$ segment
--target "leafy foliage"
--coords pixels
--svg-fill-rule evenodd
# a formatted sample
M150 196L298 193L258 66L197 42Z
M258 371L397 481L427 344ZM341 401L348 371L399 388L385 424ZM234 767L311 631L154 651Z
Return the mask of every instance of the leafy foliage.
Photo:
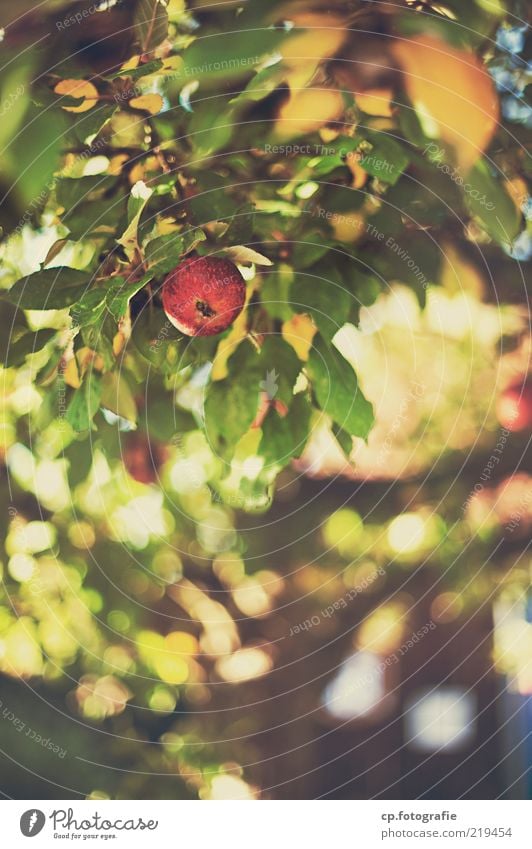
M32 61L17 55L2 88L23 92L10 106L4 166L13 175L15 148L21 180L15 182L15 237L31 222L52 228L55 238L41 266L13 283L5 297L21 310L70 310L60 335L45 330L19 333L5 364L16 364L41 348L48 355L47 386L61 380L67 362L67 421L80 434L101 426L102 386L120 376L122 403L114 403L116 415L132 423L145 380L154 373L192 387L201 384L201 398L194 400L194 415L229 469L241 439L257 427L263 435L256 448L266 470L287 465L311 434L312 413L324 415L348 452L352 437L367 438L372 426L372 407L363 394L353 367L334 345L335 333L347 323L358 324L362 310L395 280L412 287L423 304L428 286L439 283L440 257L434 247L433 226L466 244L473 238L490 239L509 250L522 225L521 212L501 173L481 158L492 130L477 126L480 116L474 109L457 148L458 127L441 125L437 86L461 64L465 85L480 85L486 115L492 108L493 85L475 56L479 44L465 27L460 45L445 16L435 13L433 22L398 4L390 18L381 18L382 37L367 42L368 68L377 55L394 70L385 83L357 77L348 60L357 43L354 34L330 31L319 11L309 19L294 10L290 27L282 2L267 10L252 2L237 12L232 5L209 14L156 0L137 0L132 9L96 14L112 45L118 23L124 36L120 61L91 72L91 55L60 53L51 73L44 53ZM249 292L245 312L234 327L215 340L186 339L171 327L162 313L160 290L166 274L193 253L225 255L245 272ZM435 101L417 105L411 76L432 48L439 56L432 70ZM275 369L283 412L261 410L260 383ZM290 321L305 316L311 319L310 350L294 341ZM470 174L461 173L460 149L477 160ZM394 27L412 41L407 51L388 37ZM184 393L168 393L169 415L179 410ZM486 29L497 24L496 14L478 13ZM350 15L338 8L335 21L348 27ZM305 94L313 91L317 79L313 107L307 112ZM260 477L265 488L271 484L271 470ZM440 56L446 38L452 46Z

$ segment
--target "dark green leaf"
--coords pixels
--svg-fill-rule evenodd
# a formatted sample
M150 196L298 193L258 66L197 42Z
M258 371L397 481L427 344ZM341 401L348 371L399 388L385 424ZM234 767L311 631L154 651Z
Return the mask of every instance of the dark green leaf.
M345 287L342 276L334 264L322 262L305 272L296 275L290 291L290 299L295 312L305 312L310 314L323 336L330 340L340 328L348 319L352 301L351 295Z
M150 273L145 275L140 279L133 282L121 277L114 278L106 293L106 304L107 308L113 317L118 321L125 316L130 299L152 279L153 275Z
M121 225L125 210L125 196L122 190L111 199L90 201L78 205L72 209L67 209L62 217L62 222L70 231L70 238L74 240L85 238L93 233L98 232L114 233Z
M328 344L318 333L314 338L307 366L307 370L320 408L331 416L334 422L347 432L355 436L366 438L373 424L374 419L372 406L363 395L359 387L356 375L352 367L342 356L332 344Z
M70 312L75 324L81 327L97 323L100 319L104 311L105 307L106 289L103 287L97 287L85 291L80 299Z
M193 113L190 119L188 130L188 137L193 146L196 157L207 157L226 146L238 124L235 109L222 102L217 97L216 101L207 100L195 106Z
M85 376L81 387L75 391L68 406L66 413L66 419L75 432L82 432L90 429L92 425L92 421L99 408L101 393L101 379L93 371L89 371Z
M410 158L404 146L389 135L382 132L368 131L364 134L372 146L370 150L362 151L359 164L366 172L382 181L392 185L396 183L403 172L409 164Z
M65 451L64 454L69 463L68 479L70 487L74 487L85 480L92 467L93 459L92 448L90 439L81 440L76 438L68 447Z
M159 59L155 59L140 65L136 68L124 70L120 70L110 75L110 79L113 79L125 77L129 77L132 79L138 79L144 76L155 73L163 68L163 62Z
M142 356L155 368L165 373L172 371L176 372L180 360L181 352L180 341L183 337L168 320L162 310L146 306L136 318L133 326L131 339L133 344Z
M166 39L168 32L168 16L164 5L158 0L137 0L134 18L134 23L137 40L143 53L148 53L160 44Z
M101 381L101 392L100 405L122 419L135 425L137 418L137 408L133 395L122 370L119 375L115 372L110 372L104 375Z
M77 206L97 197L113 188L117 181L117 177L109 175L103 175L99 174L77 178L65 177L58 180L56 186L56 193L59 204L64 207L70 214Z
M229 220L235 215L237 208L235 201L227 194L227 178L213 172L204 171L201 178L201 187L198 194L188 200L188 208L193 221L200 226L215 220Z
M255 30L220 32L196 40L183 54L184 64L182 71L183 76L190 80L206 80L220 78L226 80L249 74L260 62L262 57L272 52L287 37L287 33L280 29L266 29L262 27Z
M332 431L340 447L349 460L353 447L353 439L351 435L333 422Z
M40 350L56 335L57 331L52 329L44 329L36 332L30 331L21 336L20 338L9 345L4 363L6 368L21 365L27 356L35 353Z
M284 321L290 319L293 314L293 310L290 304L290 291L292 283L294 279L294 271L289 265L281 265L262 276L261 293L261 301L270 316Z
M173 233L167 235L158 237L148 242L145 248L145 256L146 260L153 270L155 276L168 273L176 267L179 263L185 247L184 240L181 234L177 233Z
M61 309L71 305L81 298L90 282L91 278L88 273L64 266L63 266L39 271L17 281L6 295L9 301L24 309L46 310L53 309Z
M266 391L273 399L282 401L289 407L293 400L293 388L301 365L292 348L279 337L268 336L259 352L247 341L241 343L228 362L229 376L225 380L211 382L207 390L205 405L205 418L206 430L213 446L222 454L231 453L241 436L248 430L258 411L260 393Z
M491 175L485 162L481 160L466 178L464 188L466 203L471 213L476 216L487 233L500 245L510 245L519 232L521 219L521 215L510 195L506 192L503 183Z
M260 455L264 458L266 466L271 465L286 466L292 458L301 456L308 438L311 412L312 408L304 393L294 396L292 404L286 416L281 418L274 409L270 410L262 426L262 436L259 448Z

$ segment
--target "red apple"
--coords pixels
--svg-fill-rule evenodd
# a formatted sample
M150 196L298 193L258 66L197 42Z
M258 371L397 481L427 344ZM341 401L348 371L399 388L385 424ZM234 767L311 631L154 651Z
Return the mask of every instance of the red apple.
M497 416L500 423L504 428L513 432L520 431L532 426L532 384L515 384L505 389L499 397L497 403Z
M195 257L186 259L166 277L162 289L163 308L170 322L179 330L188 336L206 336L219 334L233 323L242 310L245 302L246 287L244 279L235 265L227 259L212 257Z

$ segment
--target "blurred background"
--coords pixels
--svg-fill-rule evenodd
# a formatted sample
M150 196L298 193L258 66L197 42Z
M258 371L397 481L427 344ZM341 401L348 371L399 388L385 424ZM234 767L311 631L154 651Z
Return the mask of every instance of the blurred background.
M0 739L7 765L4 793L19 798L91 796L97 798L369 798L526 798L532 686L529 540L532 511L530 476L524 465L531 413L508 389L521 377L529 356L521 309L500 310L464 293L431 292L423 314L412 295L399 286L368 310L367 322L346 341L363 367L366 392L377 408L377 423L367 445L359 441L354 471L319 429L296 467L282 472L272 506L248 513L214 499L209 483L218 463L199 430L162 446L142 430L124 433L105 423L88 449L63 456L57 420L32 433L31 445L17 436L29 411L38 416L47 399L33 388L26 369L5 372L3 514L7 518L1 616L2 717ZM514 339L509 352L501 354L501 336Z

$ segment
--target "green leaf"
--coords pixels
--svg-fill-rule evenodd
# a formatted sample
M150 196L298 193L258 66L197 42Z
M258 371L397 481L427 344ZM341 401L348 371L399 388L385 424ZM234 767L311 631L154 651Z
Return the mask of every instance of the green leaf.
M236 110L217 98L216 101L208 100L196 105L190 119L188 130L188 137L193 146L196 157L207 157L226 146L230 140L233 133L238 127L236 116Z
M358 326L360 319L360 311L362 307L371 305L374 303L381 292L381 285L378 278L374 275L368 274L354 270L353 265L349 264L344 270L344 279L346 282L346 287L351 294L351 299L348 320Z
M71 214L76 207L85 202L97 198L114 187L117 181L117 177L110 175L104 175L100 174L81 177L80 178L66 177L61 178L57 181L56 188L56 194L58 203L66 209Z
M353 447L353 440L352 436L339 426L333 423L332 431L340 447L349 460Z
M147 305L136 318L132 330L131 340L137 350L155 369L165 373L175 373L180 361L181 351L180 341L182 337L175 328L168 320L162 310L153 310Z
M164 64L161 59L155 59L140 65L136 68L116 71L109 76L110 79L122 78L123 77L128 77L134 80L144 76L156 73L162 69Z
M227 193L227 178L213 172L204 171L201 177L200 192L188 200L188 209L193 220L197 225L201 226L211 221L232 219L236 212L237 206L235 202Z
M133 259L135 251L138 247L138 229L141 215L145 207L153 193L153 189L149 188L143 181L138 181L132 188L128 202L127 211L127 215L128 225L121 237L117 240L118 244L122 245L129 259Z
M130 299L153 278L153 274L149 273L138 280L133 282L121 277L114 278L110 287L108 288L106 296L106 304L107 308L113 317L118 321L125 316Z
M102 387L100 378L92 371L86 374L81 387L75 391L71 399L66 412L66 419L75 432L82 432L90 429L92 425L92 421L100 406L100 399Z
M174 233L158 237L148 242L145 248L145 257L151 268L152 277L158 277L168 273L177 267L183 257L197 248L200 243L206 241L206 236L199 227L188 229L180 233Z
M293 400L293 388L300 370L301 365L293 349L278 336L268 336L259 353L249 342L242 342L228 361L228 377L223 380L211 382L207 390L205 404L205 423L207 434L216 450L223 454L231 453L239 439L250 427L257 413L261 391L269 390L273 398L283 401L289 408Z
M344 430L353 435L366 439L373 424L374 418L372 406L363 395L359 387L356 375L352 367L341 355L333 345L326 342L318 333L314 338L307 365L307 369L319 407L325 412Z
M295 312L306 312L310 314L318 328L324 337L330 340L340 328L348 319L352 301L351 295L346 289L341 275L334 264L323 262L317 264L311 269L303 273L297 274L290 290L290 299Z
M74 487L85 480L92 467L93 459L92 448L90 439L74 439L65 451L64 454L69 463L68 479L70 487Z
M251 203L247 203L236 212L232 218L227 229L223 235L222 240L223 244L228 246L239 245L244 245L252 241L253 237L254 221L254 205Z
M361 154L359 164L367 173L383 182L394 185L398 180L410 162L410 158L404 147L392 137L382 132L368 131L364 134L372 146L371 150L366 151Z
M505 191L504 184L491 175L487 165L484 161L480 161L471 171L465 181L464 189L466 203L469 210L480 222L484 230L500 245L510 245L518 234L520 229L521 215L510 195Z
M101 287L97 287L85 291L80 299L70 311L73 320L76 325L82 327L98 323L105 309L106 288Z
M35 332L29 331L13 342L9 345L4 362L6 368L21 365L25 360L26 356L31 355L39 351L56 335L57 331L53 329L45 329Z
M20 55L5 66L0 81L0 101L2 105L0 109L0 150L4 149L10 142L19 128L28 105L28 90L31 80L33 69L33 61L28 51L23 51Z
M145 259L153 270L155 276L168 273L178 265L185 250L185 241L182 235L178 233L172 233L150 240L145 247Z
M313 265L321 259L331 249L331 245L323 235L317 231L305 230L304 235L304 239L302 243L296 243L293 248L292 261L295 268L299 269L303 269Z
M294 278L294 272L291 266L282 264L270 272L262 276L261 290L261 302L271 317L279 319L283 321L288 320L293 316L293 310L290 304L290 291Z
M212 80L219 79L228 80L249 74L260 64L262 58L276 49L287 37L287 33L280 29L258 27L240 32L236 31L217 32L209 36L197 39L183 53L184 65L181 72L187 79Z
M137 0L134 17L135 35L143 53L148 53L164 41L168 34L168 15L165 7L160 0Z
M10 187L26 212L30 209L35 210L42 206L53 186L53 175L58 166L66 117L60 110L42 110L31 103L24 115L23 123L19 131L12 136L9 144L0 158L1 170L2 174L9 174Z
M234 98L233 102L246 101L257 102L264 99L275 90L284 77L285 71L284 67L279 63L267 67L257 72L242 91Z
M111 372L103 376L101 383L101 392L100 405L121 418L135 425L137 420L137 407L132 393L123 373Z
M114 234L125 216L125 195L122 189L112 197L101 200L87 201L65 211L62 217L62 222L70 231L69 239L76 240L87 238L90 234L101 232Z
M9 301L24 309L46 310L55 309L62 309L73 304L80 299L86 290L91 280L91 276L85 272L64 266L39 271L17 281L14 286L5 294Z
M264 458L266 466L271 465L286 466L292 458L300 457L308 439L312 407L304 394L300 393L294 397L291 407L285 417L280 416L271 408L262 426L262 436L259 448L259 454Z

